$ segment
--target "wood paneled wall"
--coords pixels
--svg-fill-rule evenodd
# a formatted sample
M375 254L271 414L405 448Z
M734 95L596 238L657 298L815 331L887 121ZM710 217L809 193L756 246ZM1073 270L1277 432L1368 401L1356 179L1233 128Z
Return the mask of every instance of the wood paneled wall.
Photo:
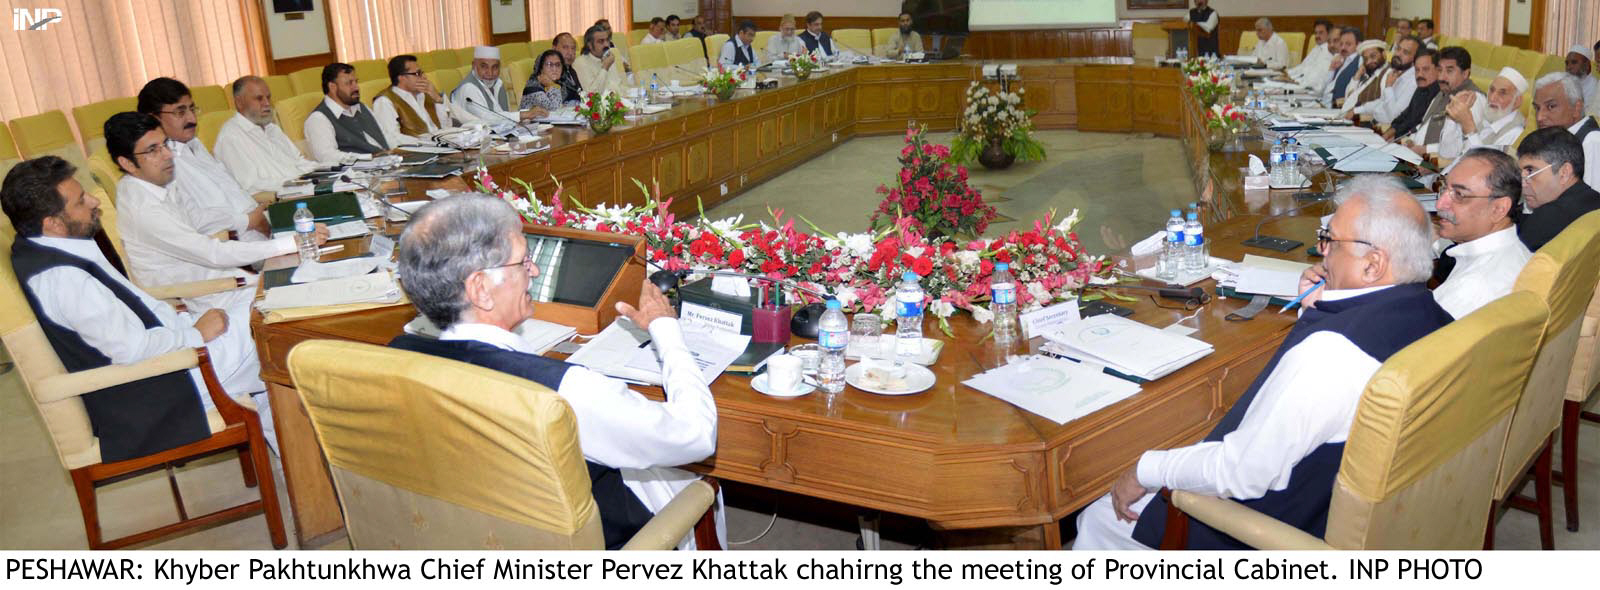
M1095 28L989 31L975 31L970 34L963 52L979 59L1017 59L1108 56L1132 56L1131 33L1132 21L1123 21L1119 26ZM1337 26L1353 26L1365 28L1367 16L1358 14L1347 15L1315 16L1284 16L1270 17L1277 31L1311 33L1315 19L1327 18ZM1254 31L1255 15L1219 18L1220 49L1226 54L1236 53L1241 33Z
M1281 32L1304 32L1309 36L1314 27L1314 21L1320 18L1326 18L1336 26L1353 26L1366 31L1367 16L1362 14L1346 15L1296 16L1272 16L1268 17L1272 22L1275 30ZM1225 17L1219 19L1219 38L1220 50L1225 54L1233 54L1237 52L1241 35L1246 32L1253 32L1257 16ZM1368 32L1369 38L1373 34Z
M824 30L890 28L898 26L898 17L869 17L829 16L825 15L823 21ZM746 16L736 15L733 19L733 26L744 20L752 20L759 30L768 31L777 31L782 16ZM797 31L806 29L804 21L806 10L798 10L794 13Z

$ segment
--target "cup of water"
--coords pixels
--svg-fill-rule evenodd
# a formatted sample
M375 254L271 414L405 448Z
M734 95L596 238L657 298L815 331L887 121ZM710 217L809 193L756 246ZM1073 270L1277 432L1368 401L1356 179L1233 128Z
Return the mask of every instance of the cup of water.
M849 347L860 358L881 357L880 337L882 333L882 321L880 316L875 313L868 312L856 313L852 318L850 342Z

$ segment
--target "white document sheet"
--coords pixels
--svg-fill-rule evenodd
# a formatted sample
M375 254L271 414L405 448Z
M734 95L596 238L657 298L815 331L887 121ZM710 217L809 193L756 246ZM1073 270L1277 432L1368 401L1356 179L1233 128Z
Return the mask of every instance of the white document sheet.
M1040 356L1020 359L996 369L979 374L964 382L966 385L1060 424L1064 424L1134 395L1142 389L1138 385L1072 361Z
M655 385L662 384L661 365L648 333L624 318L618 318L571 356L567 361L607 375L630 381ZM744 351L751 336L699 327L682 326L682 334L686 345L708 383L712 382Z
M257 304L258 308L264 310L360 303L397 303L404 296L389 272L380 272L352 277L276 287L267 290L264 299Z
M1141 323L1111 314L1103 314L1067 324L1052 332L1046 333L1045 337L1067 356L1111 368L1121 373L1148 380L1157 379L1211 353L1214 349L1211 345L1200 340L1163 331Z
M1237 278L1233 285L1238 292L1252 294L1262 294L1290 298L1297 296L1299 278L1309 264L1299 262L1247 254L1242 262L1233 269Z
M291 276L291 282L298 284L357 276L370 273L379 266L380 260L374 256L361 256L326 262L320 262L314 261L301 263Z

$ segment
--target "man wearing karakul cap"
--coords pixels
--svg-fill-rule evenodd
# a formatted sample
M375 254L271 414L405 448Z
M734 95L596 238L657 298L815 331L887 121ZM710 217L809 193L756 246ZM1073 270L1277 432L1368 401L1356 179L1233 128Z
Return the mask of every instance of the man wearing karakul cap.
M500 77L500 51L497 47L480 46L475 48L471 71L451 93L450 98L455 113L466 122L480 122L492 125L512 121L524 121L535 116L535 112L520 112L516 107L520 101L514 101Z

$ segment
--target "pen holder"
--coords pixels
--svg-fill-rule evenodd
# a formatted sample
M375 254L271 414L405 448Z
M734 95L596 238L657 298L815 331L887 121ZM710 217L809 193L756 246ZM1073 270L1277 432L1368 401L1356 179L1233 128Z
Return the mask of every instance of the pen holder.
M753 310L752 325L753 334L750 341L760 343L788 343L790 334L789 329L792 309L786 305L781 307L758 307Z

